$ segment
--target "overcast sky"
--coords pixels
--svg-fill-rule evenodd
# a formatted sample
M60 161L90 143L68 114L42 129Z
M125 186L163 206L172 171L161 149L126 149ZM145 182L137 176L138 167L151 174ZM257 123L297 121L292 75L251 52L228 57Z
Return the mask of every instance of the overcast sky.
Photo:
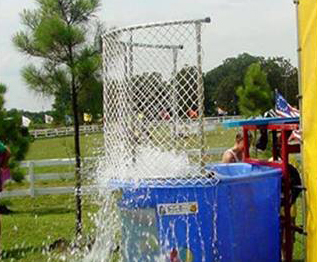
M296 24L295 9L292 0L102 0L102 6L98 14L100 19L110 26L120 26L159 21L178 19L202 18L210 16L212 21L204 31L203 39L204 49L204 71L208 70L220 64L225 58L235 56L243 52L247 52L253 55L270 56L283 56L290 59L292 63L296 66L296 42ZM20 73L22 66L28 63L31 59L17 52L13 46L11 40L14 33L21 29L19 13L24 9L34 7L34 0L0 0L0 82L5 83L9 89L6 95L6 107L37 111L50 109L50 100L30 92L26 87L21 78Z

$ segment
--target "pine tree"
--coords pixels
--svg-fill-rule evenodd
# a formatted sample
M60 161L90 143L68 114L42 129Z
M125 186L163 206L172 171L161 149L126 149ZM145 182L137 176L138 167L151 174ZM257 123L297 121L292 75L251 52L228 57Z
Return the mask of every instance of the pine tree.
M265 72L261 68L260 63L255 63L250 65L245 76L244 81L244 85L237 88L237 93L239 100L238 104L240 113L246 117L257 116L261 115L272 108L273 104L272 100L273 98L272 92L270 87L267 81L267 77Z
M44 94L50 95L54 95L68 89L71 96L71 104L75 134L74 133L75 149L75 156L76 162L75 167L76 183L75 187L76 203L76 232L77 236L81 235L82 229L81 192L81 156L79 136L79 104L80 92L87 86L97 83L94 79L98 77L98 73L101 67L101 60L98 39L91 37L92 20L100 4L100 0L36 0L37 8L33 10L26 10L21 14L22 22L27 30L19 32L13 38L14 45L22 52L36 58L36 65L32 64L26 67L22 71L22 75L25 81L31 89ZM38 63L41 62L41 67L37 68Z

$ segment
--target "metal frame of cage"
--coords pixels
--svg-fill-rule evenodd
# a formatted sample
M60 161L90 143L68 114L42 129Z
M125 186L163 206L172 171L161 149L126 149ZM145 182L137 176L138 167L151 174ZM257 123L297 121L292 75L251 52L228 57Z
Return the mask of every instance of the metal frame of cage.
M153 23L113 29L105 33L103 37L103 57L104 97L104 101L107 101L108 90L107 87L110 83L109 71L110 65L107 49L107 41L113 41L118 45L122 45L124 54L124 65L123 74L130 82L134 74L134 63L135 49L138 48L154 50L162 49L171 51L172 64L172 77L171 75L173 89L172 96L173 103L172 112L174 135L178 133L178 127L177 100L176 87L175 79L178 69L177 67L179 51L183 49L184 43L175 44L145 43L134 40L134 34L140 30L147 30L161 28L166 28L179 25L192 25L195 29L195 58L196 56L195 66L197 66L197 79L196 79L198 90L198 113L199 119L198 130L198 134L200 141L199 149L200 149L199 159L201 173L204 173L205 138L204 121L204 93L202 67L202 23L210 23L210 18L206 18L204 19L174 21L159 23ZM108 108L107 106L107 102L104 102L104 121L105 135L107 132L107 126L109 119L106 118ZM134 163L136 160L136 142L132 140L131 144ZM129 34L129 40L114 40L122 34ZM132 130L135 121L132 120ZM121 90L124 92L131 92L128 90Z

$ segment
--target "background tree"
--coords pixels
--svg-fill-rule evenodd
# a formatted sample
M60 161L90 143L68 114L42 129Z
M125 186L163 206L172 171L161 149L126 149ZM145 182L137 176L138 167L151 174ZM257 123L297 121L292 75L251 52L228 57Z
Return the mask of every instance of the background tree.
M216 105L225 110L230 114L239 114L238 99L236 92L236 88L244 84L244 77L250 65L256 62L260 63L262 69L267 75L267 80L272 91L276 89L287 99L289 103L295 106L299 103L297 97L298 92L297 69L293 66L291 64L289 60L282 57L266 58L258 56L254 56L244 53L234 57L225 59L221 65L209 71L204 75L205 97L205 113L207 116L216 115Z
M261 64L262 68L267 74L267 79L270 86L273 92L276 88L290 104L294 106L298 106L298 97L297 99L298 91L298 70L291 64L289 59L286 59L282 57L273 57L275 58L270 58L263 60Z
M199 92L197 82L198 75L198 71L196 67L192 66L185 66L177 73L176 78L177 83L176 90L178 90L178 94L183 99L178 99L179 114L181 117L186 116L187 116L189 110L197 111L199 106L198 104L198 100Z
M225 59L221 65L213 69L206 73L204 77L205 97L205 114L208 116L216 114L216 109L215 104L218 108L218 106L230 114L239 113L238 105L237 103L238 99L236 94L236 90L237 86L242 85L244 76L248 68L251 64L260 60L260 58L255 56L250 55L246 53L244 53L235 58L229 58Z
M260 63L255 63L250 65L244 79L244 86L239 86L237 89L237 94L239 98L238 104L240 111L243 115L247 117L254 116L258 116L271 109L273 105L273 98L271 89L267 81L267 76L265 72L261 68Z
M54 102L52 106L53 110L52 115L54 119L54 123L58 124L65 125L65 117L66 115L71 116L73 115L72 111L71 100L72 102L71 95L71 91L68 85L55 91L54 96L55 97Z
M26 29L16 34L13 39L15 46L22 52L36 58L36 64L41 63L41 67L37 68L34 63L22 69L22 75L28 86L33 90L48 95L54 95L62 90L68 89L71 95L71 106L73 115L75 148L75 156L76 162L75 166L76 182L75 188L77 217L76 228L76 234L80 236L82 229L81 198L81 158L79 136L79 112L78 101L80 92L96 75L96 71L100 68L101 58L94 41L89 33L92 27L92 21L95 13L100 3L100 0L36 0L37 7L33 10L24 10L21 15L22 23ZM97 82L92 80L91 85Z
M239 111L238 106L238 102L237 104L238 98L236 92L237 86L241 85L241 81L239 76L232 74L234 75L229 75L224 78L219 84L214 94L216 103L214 105L226 111L230 115L236 115Z
M153 72L149 73L145 72L144 74L138 75L133 76L132 80L133 82L133 101L135 101L136 110L144 115L148 119L154 119L158 117L161 110L170 110L166 102L167 98L165 98L169 95L169 87L167 83L163 79L163 75L157 72Z

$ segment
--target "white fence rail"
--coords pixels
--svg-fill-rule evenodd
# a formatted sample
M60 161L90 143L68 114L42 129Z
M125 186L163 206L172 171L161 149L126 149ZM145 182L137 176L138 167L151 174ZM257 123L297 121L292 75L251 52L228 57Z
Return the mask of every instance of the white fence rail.
M21 166L28 169L26 180L30 182L30 185L28 189L24 189L11 191L6 190L0 193L0 198L22 196L29 196L33 197L41 195L45 195L66 194L75 193L74 186L62 187L51 187L37 188L35 184L36 180L49 180L72 179L75 177L73 172L53 173L35 174L34 169L35 167L52 166L63 166L74 165L76 159L51 159L49 160L39 160L25 161L21 163ZM74 131L72 127L64 127L66 128L46 129L29 131L35 138L39 138L64 136L73 134ZM213 130L208 127L212 127L216 124L228 120L238 119L242 117L238 116L222 116L220 117L209 117L205 118L205 124L206 130ZM102 126L93 125L81 126L79 131L82 133L93 133L102 131ZM224 152L226 148L220 147L218 148L214 148L205 151L205 155L220 155ZM91 186L82 186L82 194L89 194L96 191L98 188ZM187 152L191 155L199 154L200 150L190 150ZM95 160L92 158L85 158L83 162L91 161Z
M46 187L40 188L36 186L35 182L38 180L47 180L72 179L75 177L74 172L54 173L49 173L35 174L34 169L35 167L52 166L63 166L74 165L76 159L52 159L48 160L37 160L25 161L21 163L21 167L29 169L25 178L30 183L29 188L25 189L15 190L10 191L6 190L0 192L0 198L4 198L24 196L29 196L33 197L43 195L73 194L75 193L74 186L60 187ZM206 150L205 154L210 155L220 155L224 152L226 148L220 147ZM89 194L97 192L97 188L94 186L82 186L82 194ZM189 150L187 154L194 155L199 154L200 150ZM86 163L96 160L95 158L85 158L83 162Z
M74 133L74 128L72 127L62 127L60 128L41 129L35 130L31 130L30 133L35 139L44 138L49 138L65 136L73 135ZM206 130L213 130L209 128L209 127L215 124L220 123L227 120L232 120L241 118L241 116L219 116L217 117L207 117L205 118L205 122ZM80 133L83 134L95 133L102 132L103 130L103 126L101 125L82 125L84 126L80 126Z
M237 116L225 116L209 117L205 117L204 119L206 123L214 124L217 123L221 123L225 121L239 119L241 119L241 116L239 115L235 115Z
M73 135L74 133L74 128L72 127L61 127L59 128L41 129L35 130L31 130L30 133L35 139L44 138L49 138L65 136ZM81 125L79 130L81 134L86 134L93 133L102 132L104 126L100 125L83 125L82 127Z
M32 192L31 189L25 189L10 191L4 191L0 193L0 200L1 198L20 197L25 196L29 196L33 197L43 195L57 195L68 194L72 194L76 193L74 187L68 186L70 187L52 187L38 188L34 188ZM97 188L93 186L82 186L82 193L83 195L87 194L91 194L95 192L97 192Z
M74 172L52 173L47 173L35 174L34 169L35 167L52 166L67 166L75 164L75 158L69 159L61 159L39 160L24 161L19 165L23 168L29 169L25 178L30 184L28 189L24 189L11 191L4 191L0 193L0 198L22 196L29 196L33 197L41 195L49 195L66 194L75 193L74 186L60 187L50 187L36 188L35 182L38 180L52 180L69 179L73 179L75 176ZM92 186L82 186L82 194L85 194L95 192L96 188ZM86 163L95 159L93 158L85 158L83 162Z

